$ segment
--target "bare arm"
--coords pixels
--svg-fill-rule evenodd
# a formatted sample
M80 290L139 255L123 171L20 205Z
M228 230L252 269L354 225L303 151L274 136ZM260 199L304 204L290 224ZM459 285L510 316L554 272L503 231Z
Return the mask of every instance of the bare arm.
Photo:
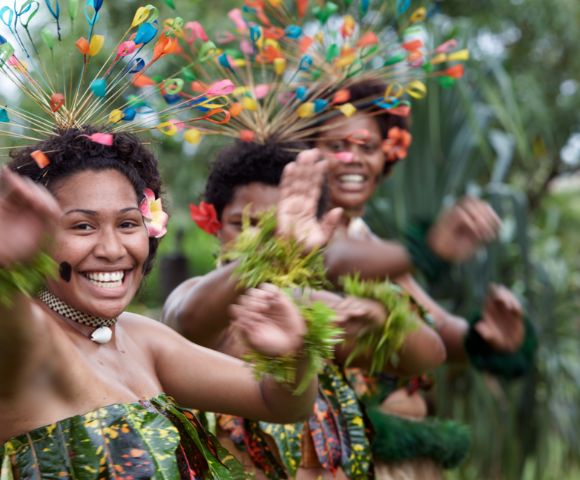
M244 290L238 287L238 281L234 273L237 263L233 263L219 268L203 277L189 280L180 285L169 297L164 308L163 321L194 342L213 348L219 348L223 341L231 320L229 306L235 303ZM316 209L327 164L319 161L320 155L317 150L306 150L299 155L296 161L289 164L285 167L280 186L281 196L277 211L277 232L280 237L294 238L304 245L306 251L326 244L331 237L342 213L341 209L335 209L329 213L320 222L316 217Z
M2 191L0 195L0 220L3 226L0 241L0 267L9 269L18 263L25 263L39 251L50 224L60 217L60 209L55 199L45 189L5 169L2 173ZM20 386L37 367L47 365L43 360L49 358L50 335L45 325L46 321L41 309L28 297L20 293L13 293L10 304L0 304L0 396L10 396L16 394ZM9 290L11 286L7 284L0 287Z
M201 345L216 349L223 339L223 335L229 326L231 319L229 308L244 291L237 286L238 281L233 273L237 263L235 262L224 267L220 267L204 276L191 279L183 283L171 293L165 304L163 314L163 322L170 326L190 340Z
M269 377L260 382L256 381L249 366L238 360L193 344L161 325L152 324L149 328L156 328L156 332L151 331L147 336L155 341L154 348L158 373L164 390L175 397L180 404L205 410L227 413L255 419L277 422L291 422L304 418L310 413L316 392L316 379L311 381L305 393L298 396L293 395L294 386L299 383L305 370L305 360L299 360L296 382L292 385L277 383ZM290 300L273 286L261 289L253 289L243 296L233 310L234 324L248 344L256 350L272 356L300 353L305 331L304 321Z
M353 239L345 237L332 239L325 252L325 262L328 272L328 278L335 283L341 276L359 272L362 279L380 279L398 276L410 272L413 268L411 259L405 247L398 243L379 239L367 240Z
M495 238L501 224L500 219L488 203L474 198L466 197L449 209L443 212L428 233L427 242L431 250L439 257L450 262L462 262L470 259L481 246ZM359 271L362 279L381 279L387 277L394 278L413 271L413 260L404 245L369 235L369 239L353 239L337 236L327 248L326 261L330 279L334 281L342 275Z
M408 334L398 354L398 361L395 363L387 363L384 370L389 373L403 375L417 375L433 369L437 367L446 361L446 348L440 336L430 327L422 323L415 330ZM338 362L344 362L354 347L354 339L351 339L336 349L336 354ZM352 362L352 366L366 369L370 366L372 358L370 354L368 355L362 355Z
M430 313L435 322L435 329L440 336L445 346L447 353L447 360L454 362L463 362L467 360L464 345L464 339L469 327L468 323L465 319L451 314L434 301L410 275L405 275L394 280L402 287L424 308Z
M37 374L39 368L46 368L50 357L52 344L46 323L46 319L41 309L29 298L22 294L17 294L13 300L13 305L9 308L0 305L0 399L7 399L16 395L33 374Z
M313 292L311 296L312 300L324 302L336 311L337 316L336 320L345 330L345 342L336 347L335 354L339 363L344 363L353 350L358 337L363 330L370 328L377 328L383 325L387 314L383 306L374 300L354 297L343 297L327 291ZM400 351L397 364L388 363L385 367L385 371L405 375L418 374L437 367L445 361L446 353L442 340L434 330L422 322L419 322L416 327L406 338ZM370 366L372 359L372 351L367 355L362 355L353 360L352 366L366 369Z

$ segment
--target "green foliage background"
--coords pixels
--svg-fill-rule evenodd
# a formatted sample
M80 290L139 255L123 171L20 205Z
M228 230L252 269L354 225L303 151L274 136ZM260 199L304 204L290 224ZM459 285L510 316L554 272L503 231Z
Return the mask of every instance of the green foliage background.
M555 181L575 173L580 167L580 159L564 161L561 152L580 131L580 55L576 52L580 37L580 2L574 0L448 0L438 3L443 14L434 24L433 35L441 41L454 35L471 48L473 58L468 65L468 76L452 90L442 90L432 84L427 99L416 104L413 117L413 146L409 157L382 186L367 213L374 230L386 237L396 237L411 218L432 218L444 207L468 192L488 199L505 219L500 239L470 263L454 270L446 281L429 287L435 296L453 311L466 314L480 304L489 282L505 283L520 296L539 331L540 345L536 370L525 379L510 385L472 371L444 368L438 374L436 401L438 414L470 423L474 436L474 450L462 469L449 475L452 479L580 479L580 322L577 314L580 304L580 257L575 244L580 226L580 187L554 189ZM188 216L187 202L200 200L209 161L220 146L220 140L204 141L196 151L184 151L182 145L161 138L153 146L160 158L172 215L169 234L160 247L160 262L144 286L134 308L158 315L163 302L159 264L175 264L185 257L190 275L202 274L214 267L217 241L194 227ZM237 0L176 0L177 10L187 20L199 19L209 29L226 24L226 13ZM122 22L109 21L111 31L123 28L141 1L106 2L112 19L128 18Z

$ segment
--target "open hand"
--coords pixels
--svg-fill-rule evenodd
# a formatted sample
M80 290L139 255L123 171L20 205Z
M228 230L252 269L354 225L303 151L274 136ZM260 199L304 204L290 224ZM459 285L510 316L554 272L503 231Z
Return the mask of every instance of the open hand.
M322 155L318 149L312 149L301 152L298 156L296 161L287 165L284 170L280 185L281 197L278 205L277 216L278 235L288 238L293 238L302 244L307 251L326 245L332 236L340 221L342 214L342 209L338 208L332 209L320 221L316 215L327 168L327 162L322 160Z
M335 322L344 329L347 336L356 336L360 332L379 327L383 325L387 317L387 313L383 305L373 300L348 296L333 306L336 313Z
M0 178L1 182L0 197L0 221L2 225L0 237L0 266L7 266L17 262L25 262L34 256L40 248L48 230L61 216L61 210L55 198L43 187L26 178L20 176L5 168L1 171Z
M488 203L472 197L465 197L451 208L443 213L429 232L428 242L433 251L439 256L447 261L458 262L466 261L473 257L479 247L484 244L493 241L496 237L501 225L499 217Z
M232 322L233 327L251 349L268 356L292 355L300 350L303 344L303 340L306 330L305 322L291 299L279 289L273 285L265 284L257 289L251 289L239 298L238 303L231 306Z
M497 351L512 353L518 350L522 343L524 338L525 330L523 319L522 307L517 299L507 288L500 286L492 285L487 296L483 313L482 318L474 327L484 340Z

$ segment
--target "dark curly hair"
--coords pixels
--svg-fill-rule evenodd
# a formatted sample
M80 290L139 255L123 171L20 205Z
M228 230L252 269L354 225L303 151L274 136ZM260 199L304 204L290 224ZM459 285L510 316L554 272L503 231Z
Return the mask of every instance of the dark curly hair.
M114 133L113 146L106 146L94 142L86 137L100 131L93 127L87 126L82 128L73 128L59 131L54 135L34 145L11 152L12 161L7 166L17 173L43 185L51 191L59 181L76 173L87 170L98 171L113 169L123 174L133 186L139 202L144 198L143 192L145 188L150 188L157 197L161 195L162 184L156 158L142 143L136 136L126 133ZM144 266L144 274L150 273L160 239L149 238L149 255ZM42 170L30 155L37 150L44 152L50 161L50 165Z
M278 186L285 166L295 160L298 152L307 148L304 144L296 144L270 142L262 144L237 140L234 144L221 150L212 165L209 174L203 199L215 207L218 216L220 220L224 209L232 200L237 188L256 182L272 186ZM324 213L328 197L326 188L324 185L316 214L320 217Z
M251 142L245 142L237 140L234 144L221 150L218 154L216 159L211 166L203 198L209 203L213 204L220 219L224 209L233 199L236 188L256 182L276 187L280 182L284 167L296 159L296 153L285 146L275 143L267 143L263 145Z

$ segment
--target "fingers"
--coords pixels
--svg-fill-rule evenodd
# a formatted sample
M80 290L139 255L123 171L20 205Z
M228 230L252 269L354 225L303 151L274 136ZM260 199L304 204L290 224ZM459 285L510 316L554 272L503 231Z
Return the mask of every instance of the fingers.
M476 234L478 238L484 241L489 242L496 238L498 232L501 225L501 220L491 206L487 202L471 197L466 197L459 202L458 206L464 213L463 218L467 215L471 220L468 227Z
M492 284L489 288L488 298L493 302L495 308L504 310L516 315L522 315L522 307L516 296L508 289L504 286Z
M524 338L525 330L523 322L522 308L516 297L504 286L490 285L482 320L476 324L475 328L486 341L495 349L500 351L511 352L516 351L519 347Z
M499 340L501 339L501 335L498 330L494 323L490 322L480 321L474 326L475 329L483 339L491 345L495 347L499 347Z
M258 288L253 288L246 291L245 294L240 296L236 305L248 312L253 312L259 314L267 315L270 310L275 306L286 308L294 308L290 298L276 286L269 284L263 284Z
M323 160L323 156L319 149L313 148L314 149L305 150L301 152L297 157L296 162L301 165L313 165L318 162Z
M308 198L313 196L315 201L318 201L319 193L324 175L328 167L327 161L322 160L322 155L318 149L312 149L300 152L295 162L290 163L285 167L280 185L283 198L291 193L303 195Z
M7 167L1 170L1 177L3 186L6 193L3 195L5 200L15 204L18 204L31 209L38 213L40 216L45 217L47 221L59 218L61 214L61 209L53 195L40 185L27 178L21 176L11 171Z
M321 222L321 227L323 234L325 238L325 245L332 238L336 230L339 226L342 220L343 214L343 209L338 207L331 210L325 214Z

